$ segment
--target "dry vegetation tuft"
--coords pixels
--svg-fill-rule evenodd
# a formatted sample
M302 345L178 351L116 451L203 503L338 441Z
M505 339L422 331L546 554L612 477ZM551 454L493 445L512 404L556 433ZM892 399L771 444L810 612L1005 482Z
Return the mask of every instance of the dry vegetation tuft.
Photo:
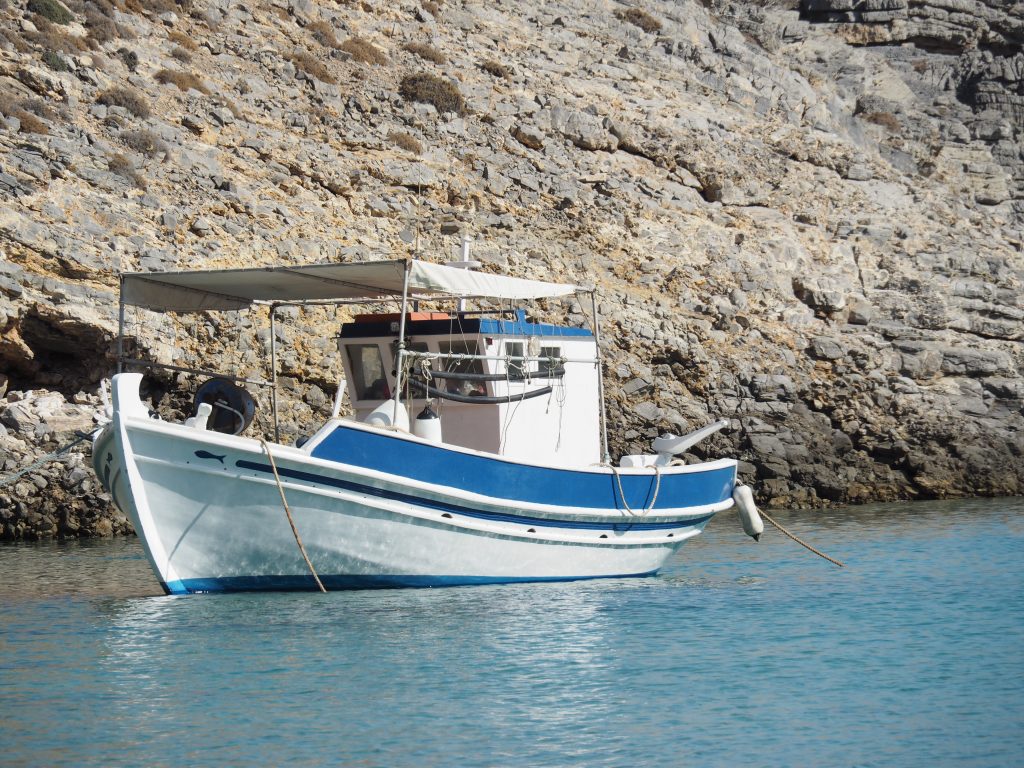
M902 127L897 117L891 113L874 111L862 114L862 118L865 120L881 126L893 133L899 133Z
M165 69L161 69L154 76L157 82L164 84L173 84L181 91L186 92L191 89L209 95L210 91L206 86L195 74L186 72Z
M422 59L440 65L446 64L447 59L441 51L431 45L423 43L412 42L405 45L404 49Z
M646 33L659 33L662 29L662 24L659 20L640 8L630 8L622 11L616 11L616 16L620 19L636 26Z
M131 159L123 154L117 153L108 158L108 169L113 173L129 181L137 187L141 189L145 189L146 185L145 181L139 173Z
M340 45L335 35L334 27L326 21L321 20L308 25L307 29L318 43L327 48L335 49L339 49Z
M494 60L486 60L480 64L480 69L493 76L504 79L508 79L512 73L509 67Z
M401 82L399 90L400 94L405 101L409 101L430 104L434 106L440 113L453 112L461 115L466 113L465 100L456 86L451 82L428 73L418 73L404 77Z
M304 51L297 50L288 55L288 60L292 62L296 68L304 72L308 75L328 84L337 84L337 80L322 62Z
M362 63L376 65L382 65L387 63L387 57L382 51L365 39L358 37L351 37L345 41L339 46L340 50L349 53L355 61Z
M150 117L150 111L147 103L142 95L131 89L123 87L114 87L101 92L97 98L96 102L103 105L122 107L135 116L144 119Z
M131 130L121 133L119 138L131 149L148 157L153 158L168 152L168 147L164 141L151 130Z
M392 132L387 138L392 143L400 148L417 155L423 154L423 146L416 138L405 132Z

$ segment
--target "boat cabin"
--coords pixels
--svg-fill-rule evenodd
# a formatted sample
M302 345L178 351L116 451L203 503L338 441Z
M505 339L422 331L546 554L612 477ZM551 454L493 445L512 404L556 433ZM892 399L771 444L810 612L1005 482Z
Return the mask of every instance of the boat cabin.
M406 367L401 376L401 401L407 406L413 433L437 439L436 423L431 431L417 430L418 422L436 415L440 422L440 439L445 443L526 461L579 466L582 460L597 463L601 458L599 376L596 341L590 330L527 321L524 310L517 310L506 318L485 317L476 313L411 312L406 315L404 344ZM339 341L349 396L356 420L368 421L395 396L401 314L360 315L342 326Z

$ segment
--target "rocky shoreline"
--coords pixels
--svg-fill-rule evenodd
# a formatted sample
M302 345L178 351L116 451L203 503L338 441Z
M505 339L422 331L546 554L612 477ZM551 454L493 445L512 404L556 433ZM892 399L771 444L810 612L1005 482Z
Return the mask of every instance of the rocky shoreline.
M731 424L701 450L737 456L762 505L803 507L910 498L1020 494L1024 481L1024 10L995 0L911 0L667 3L347 2L200 0L10 0L0 5L0 472L4 478L95 426L100 380L113 370L118 272L394 257L410 253L402 235L415 229L423 255L444 261L466 234L489 269L599 285L604 316L613 452L642 451L660 431L687 431L724 416ZM107 535L131 531L94 482L87 453L78 450L0 488L0 540ZM256 372L270 334L262 318L188 320L151 315L128 326L140 356L191 366L201 353ZM296 312L280 330L282 340L312 339L283 356L287 437L329 412L338 354L325 329L340 319L332 313ZM182 416L189 377L163 376L152 380L155 407L168 418ZM580 317L581 307L550 307L552 317Z

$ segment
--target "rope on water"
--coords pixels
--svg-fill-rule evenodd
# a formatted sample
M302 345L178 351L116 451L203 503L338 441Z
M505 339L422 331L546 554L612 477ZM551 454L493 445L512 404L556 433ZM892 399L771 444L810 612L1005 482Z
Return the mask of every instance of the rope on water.
M844 563L825 554L803 541L769 516L762 511L758 510L759 514L772 525L786 536L815 554L832 563L840 567L845 567Z
M632 516L646 517L654 508L657 500L661 481L660 466L656 464L653 467L655 471L655 485L652 499L649 506L641 511L637 512L630 507L626 499L618 469L615 465L605 461L602 465L610 468L616 480L620 496L628 514Z
M0 478L0 488L4 487L16 481L21 477L55 459L78 444L91 439L103 427L98 427L88 434L79 432L76 432L77 438L73 441L53 452L44 456L20 470L16 472Z
M280 479L273 456L268 445L265 440L261 438L260 442L268 457L277 485L285 512L293 534L301 554L313 577L319 589L323 593L328 592L323 585L305 549L300 536L295 525L290 509L285 497L283 486Z

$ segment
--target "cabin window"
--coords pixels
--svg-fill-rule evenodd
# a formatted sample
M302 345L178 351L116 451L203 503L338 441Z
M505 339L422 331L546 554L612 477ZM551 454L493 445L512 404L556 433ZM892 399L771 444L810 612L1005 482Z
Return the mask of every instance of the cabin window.
M453 379L447 379L444 384L448 392L471 396L483 396L487 394L485 384L481 381ZM462 374L484 374L483 361L479 360L458 360L442 358L439 362L441 367L444 371ZM444 354L458 354L475 355L479 354L477 342L473 341L439 341L439 351Z
M560 358L562 354L561 348L557 346L541 346L540 350L539 357L544 358ZM551 363L545 360L537 362L536 372L544 371L558 367L558 363Z
M375 344L351 344L346 347L352 374L354 391L358 400L385 400L391 397L390 389L387 380L379 346Z
M524 342L505 342L505 354L509 357L524 357ZM524 361L518 360L511 360L507 362L507 371L510 376L522 376L526 369L526 365Z

